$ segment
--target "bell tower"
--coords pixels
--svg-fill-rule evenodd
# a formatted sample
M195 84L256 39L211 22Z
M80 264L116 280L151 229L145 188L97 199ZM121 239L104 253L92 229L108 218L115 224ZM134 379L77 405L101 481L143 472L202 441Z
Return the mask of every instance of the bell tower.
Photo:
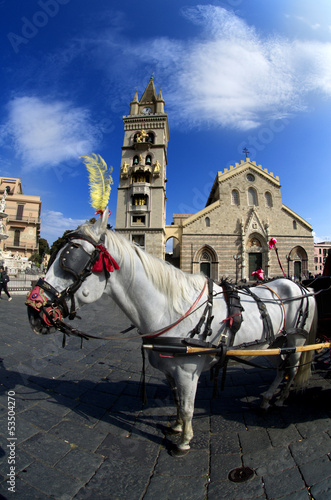
M160 90L158 96L156 93L153 78L151 78L140 100L137 91L130 105L130 114L123 116L124 128L124 140L122 148L122 153L120 175L118 190L115 231L124 235L131 241L138 244L148 252L164 260L165 250L166 194L166 185L167 147L169 136L168 117L164 110L164 101Z

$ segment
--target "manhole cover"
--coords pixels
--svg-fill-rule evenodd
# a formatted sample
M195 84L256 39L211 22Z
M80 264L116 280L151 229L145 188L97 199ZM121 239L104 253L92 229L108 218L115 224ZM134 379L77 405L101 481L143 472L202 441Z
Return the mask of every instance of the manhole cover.
M254 470L248 467L240 467L231 470L228 475L230 481L239 483L240 482L244 482L252 478L254 474Z

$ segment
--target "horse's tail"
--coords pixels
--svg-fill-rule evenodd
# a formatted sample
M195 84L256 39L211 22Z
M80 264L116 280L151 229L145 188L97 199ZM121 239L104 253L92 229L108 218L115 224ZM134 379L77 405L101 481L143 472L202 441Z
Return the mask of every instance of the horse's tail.
M294 380L294 386L296 390L302 389L306 384L308 380L311 375L311 364L314 353L314 350L302 352L299 363L299 367ZM314 314L310 329L306 340L305 345L314 344L316 336L318 319L317 312L317 306L314 298Z

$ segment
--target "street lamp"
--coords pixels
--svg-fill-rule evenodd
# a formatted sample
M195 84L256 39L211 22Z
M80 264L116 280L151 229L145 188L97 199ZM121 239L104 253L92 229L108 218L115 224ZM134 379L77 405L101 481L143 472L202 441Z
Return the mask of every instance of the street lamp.
M234 259L236 263L236 280L235 282L237 285L238 281L238 277L239 261L240 257L238 254L237 256L233 256Z
M291 259L290 255L286 255L287 265L287 276L289 280L290 278L290 265Z

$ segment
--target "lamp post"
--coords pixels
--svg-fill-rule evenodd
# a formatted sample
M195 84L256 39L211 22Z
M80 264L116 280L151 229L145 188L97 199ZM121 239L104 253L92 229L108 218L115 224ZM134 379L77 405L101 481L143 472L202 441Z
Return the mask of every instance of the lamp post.
M234 259L236 264L236 278L235 282L237 285L238 281L238 277L239 261L240 257L238 254L237 256L233 256Z
M289 280L290 278L290 265L291 259L290 255L286 255L287 265L287 276Z

